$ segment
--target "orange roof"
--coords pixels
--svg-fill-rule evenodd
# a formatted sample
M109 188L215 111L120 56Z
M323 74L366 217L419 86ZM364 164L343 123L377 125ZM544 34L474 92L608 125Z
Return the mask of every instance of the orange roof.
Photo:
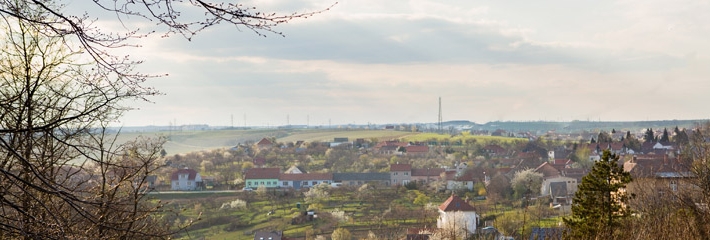
M259 145L269 145L274 144L271 141L266 138L262 138L262 140L261 140L256 144Z
M391 164L390 167L390 171L411 171L411 164Z
M280 175L281 169L279 168L251 168L246 171L245 175L245 179L278 179Z
M425 145L423 146L412 145L407 147L406 148L407 153L428 153L429 149L429 147Z
M439 206L440 210L445 212L454 211L475 211L475 209L469 204L458 196L452 194L446 201Z

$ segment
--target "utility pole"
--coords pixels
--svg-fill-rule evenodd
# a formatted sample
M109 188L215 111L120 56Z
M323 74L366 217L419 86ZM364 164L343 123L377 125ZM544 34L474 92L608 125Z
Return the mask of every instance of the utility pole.
M438 122L438 131L441 135L443 133L442 122L442 112L441 101L441 97L439 97L439 105Z

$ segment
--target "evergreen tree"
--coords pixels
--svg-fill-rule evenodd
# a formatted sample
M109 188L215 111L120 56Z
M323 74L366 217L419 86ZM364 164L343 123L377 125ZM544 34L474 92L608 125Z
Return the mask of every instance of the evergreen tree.
M583 178L573 199L572 214L570 218L564 218L565 225L570 229L565 236L570 239L615 239L615 232L619 231L618 227L621 225L622 221L630 215L630 210L624 207L631 196L628 196L623 189L632 181L630 173L624 171L622 167L618 164L619 157L606 149L602 154L602 159L596 162L592 168L591 172Z
M645 133L644 136L644 141L647 142L653 142L655 138L654 136L654 132L653 132L652 128L648 128Z
M664 128L663 134L662 135L659 141L662 143L669 143L670 141L669 134L667 130L667 128Z
M681 147L689 144L689 139L687 134L685 131L685 129L681 130L676 126L674 130L675 135L673 138L674 143L678 146Z

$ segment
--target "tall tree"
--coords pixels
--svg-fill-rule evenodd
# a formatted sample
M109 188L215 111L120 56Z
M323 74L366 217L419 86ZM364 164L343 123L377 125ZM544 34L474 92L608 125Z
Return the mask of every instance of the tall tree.
M620 230L619 227L624 219L630 215L630 211L626 206L630 196L626 194L625 189L626 185L632 181L630 173L624 171L622 167L618 165L619 157L613 154L609 151L605 149L601 159L594 164L590 173L583 178L573 199L572 214L570 218L564 218L565 225L569 228L568 237L571 239L614 239L615 232Z
M681 147L684 146L688 145L690 143L689 138L685 130L686 129L681 130L676 126L674 130L675 136L673 137L673 141L676 145Z
M670 142L670 138L667 128L664 128L664 130L661 137L660 136L659 142L664 143L668 143Z
M652 128L649 128L645 131L644 136L644 141L647 142L654 142L655 140L654 132Z
M597 142L600 143L609 143L613 141L611 135L608 133L602 130L598 135Z

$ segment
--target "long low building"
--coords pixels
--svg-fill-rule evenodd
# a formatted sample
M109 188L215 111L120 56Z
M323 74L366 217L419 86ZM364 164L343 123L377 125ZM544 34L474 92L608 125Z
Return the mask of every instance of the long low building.
M264 186L268 188L289 188L300 189L306 187L311 187L323 183L335 186L357 186L369 183L375 183L384 186L394 186L407 184L411 181L416 181L424 183L443 180L447 180L447 185L458 184L463 184L467 189L472 189L475 180L471 173L465 174L466 170L465 166L455 169L434 168L428 169L422 169L412 168L410 164L391 164L389 172L355 173L307 173L301 169L296 167L292 167L282 173L280 168L254 168L246 170L245 179L245 187L256 188L260 186ZM442 179L442 173L446 173L446 179Z

